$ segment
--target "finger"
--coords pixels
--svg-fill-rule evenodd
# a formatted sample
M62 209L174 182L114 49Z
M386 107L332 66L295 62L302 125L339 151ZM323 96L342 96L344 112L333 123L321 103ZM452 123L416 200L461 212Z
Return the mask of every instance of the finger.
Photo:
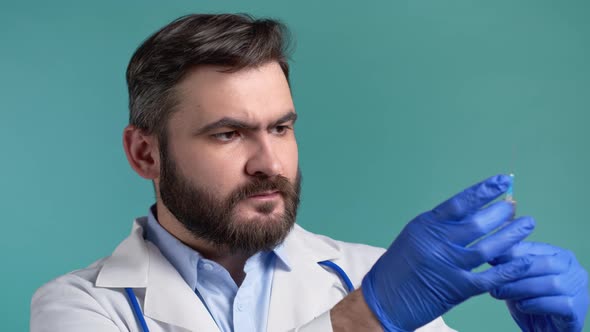
M504 263L518 257L522 257L528 255L553 255L563 251L563 249L549 244L537 242L523 242L511 248L501 255L495 258L489 262L491 265L495 265Z
M514 260L507 263L498 265L484 271L475 273L471 273L469 278L474 286L474 291L472 295L476 295L484 292L488 292L503 285L516 280L521 279L530 267L531 263L530 258L525 256Z
M567 317L572 315L575 310L572 298L568 296L562 295L560 296L548 296L522 300L516 303L516 308L525 313L537 315L549 314L554 315L558 315Z
M527 277L534 277L548 275L560 274L565 272L571 268L576 268L578 265L572 253L566 250L563 250L555 254L549 255L530 255L532 262L531 267L527 273Z
M450 220L460 220L471 214L498 197L507 190L511 182L511 178L506 175L498 175L487 179L465 190L439 205L431 211L434 218L441 221Z
M461 255L463 257L457 257L456 261L458 265L466 269L470 270L488 261L504 252L524 239L531 234L534 229L535 224L533 218L519 218L510 223L496 232L481 240L469 247L462 250L457 251L457 255Z
M461 246L467 245L501 226L512 218L514 213L514 204L507 201L499 201L479 211L457 223L451 223L447 237L450 241Z
M571 278L565 278L560 275L547 275L545 276L523 279L512 282L492 290L490 293L494 298L504 300L512 300L512 301L531 298L550 296L573 295L575 291L568 282Z

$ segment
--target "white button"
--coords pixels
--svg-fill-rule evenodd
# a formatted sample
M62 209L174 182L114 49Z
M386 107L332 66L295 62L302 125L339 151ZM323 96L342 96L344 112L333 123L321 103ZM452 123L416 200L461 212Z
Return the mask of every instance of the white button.
M244 305L240 302L237 307L239 311L243 311L244 307Z
M212 264L208 263L204 263L203 266L204 269L209 271L213 270L213 268Z

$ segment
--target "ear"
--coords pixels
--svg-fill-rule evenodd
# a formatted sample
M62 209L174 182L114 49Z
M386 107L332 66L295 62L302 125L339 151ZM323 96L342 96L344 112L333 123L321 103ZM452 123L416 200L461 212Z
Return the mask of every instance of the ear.
M129 124L124 130L123 135L123 144L127 159L130 165L136 173L142 177L148 179L154 179L159 178L160 172L160 165L158 141L154 135L146 135L143 130Z

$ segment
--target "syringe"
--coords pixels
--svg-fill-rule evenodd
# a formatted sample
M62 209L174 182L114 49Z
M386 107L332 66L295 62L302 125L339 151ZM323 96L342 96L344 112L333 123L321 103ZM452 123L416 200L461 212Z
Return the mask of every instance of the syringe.
M506 197L505 200L508 201L514 202L513 195L513 188L514 178L514 174L511 173L509 176L511 177L511 182L509 187L506 193Z

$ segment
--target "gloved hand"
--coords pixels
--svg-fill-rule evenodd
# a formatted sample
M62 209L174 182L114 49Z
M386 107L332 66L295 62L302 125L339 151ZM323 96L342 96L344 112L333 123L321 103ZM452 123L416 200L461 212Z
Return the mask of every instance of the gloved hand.
M518 280L504 285L491 291L491 295L496 298L505 300L512 316L522 331L554 331L575 332L582 331L589 304L588 285L588 274L577 261L573 253L568 251L548 244L529 242L524 242L510 249L506 254L492 260L491 265L502 264L525 257L529 258L532 263L524 279Z
M486 292L522 277L532 264L529 256L519 257L477 273L471 270L503 253L529 235L534 227L534 220L527 216L508 223L514 212L513 203L500 201L484 207L507 190L511 180L507 175L497 175L469 188L430 211L420 215L408 223L386 252L382 255L363 279L362 290L366 302L381 324L385 331L412 331L433 320L469 297ZM491 232L502 226L497 232Z

